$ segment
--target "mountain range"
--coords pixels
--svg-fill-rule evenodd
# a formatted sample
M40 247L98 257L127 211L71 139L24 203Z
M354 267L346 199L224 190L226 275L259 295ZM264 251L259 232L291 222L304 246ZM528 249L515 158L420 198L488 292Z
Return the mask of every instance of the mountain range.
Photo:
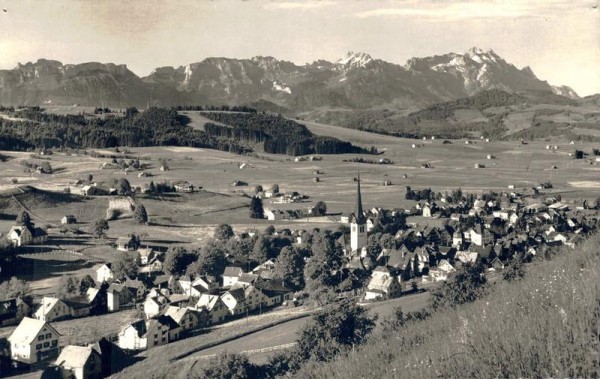
M292 114L304 114L323 109L342 109L361 110L384 107L399 109L418 109L435 103L467 97L485 90L496 89L514 93L525 91L547 91L574 99L579 97L574 90L566 86L554 87L537 77L529 67L519 69L493 52L473 48L463 54L452 53L424 58L411 58L404 66L373 58L367 54L349 52L336 62L321 60L303 65L261 56L247 59L212 58L178 67L158 67L145 77L139 77L124 65L96 63L66 64L57 61L41 59L34 63L20 64L12 70L0 70L0 105L70 105L118 107L136 106L209 105L256 105L260 108L270 108Z

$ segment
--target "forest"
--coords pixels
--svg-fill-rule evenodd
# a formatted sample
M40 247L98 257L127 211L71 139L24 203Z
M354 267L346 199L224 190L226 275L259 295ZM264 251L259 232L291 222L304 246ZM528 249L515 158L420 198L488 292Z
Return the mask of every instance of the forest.
M128 108L122 117L102 118L84 115L58 115L44 112L41 107L30 107L19 110L3 108L4 113L19 120L0 119L0 150L29 150L39 148L109 148L119 146L139 147L154 146L183 146L209 148L241 154L253 152L251 148L241 145L240 141L264 142L266 152L280 154L299 155L315 153L330 154L351 152L355 153L362 152L361 148L356 147L349 143L332 138L315 136L304 126L280 117L263 114L256 114L251 108L239 107L222 107L217 109L235 109L237 113L205 113L206 116L217 121L231 123L237 127L229 128L212 124L206 125L206 131L196 130L189 126L189 117L177 113L177 109L151 108L141 113L136 108Z
M211 136L232 138L238 141L263 143L265 152L276 154L284 154L296 156L310 154L334 154L357 153L374 153L374 149L368 150L355 146L350 143L335 138L318 136L314 135L303 125L278 115L274 115L262 113L237 113L215 112L203 112L203 116L226 126L208 123L204 127L206 132Z

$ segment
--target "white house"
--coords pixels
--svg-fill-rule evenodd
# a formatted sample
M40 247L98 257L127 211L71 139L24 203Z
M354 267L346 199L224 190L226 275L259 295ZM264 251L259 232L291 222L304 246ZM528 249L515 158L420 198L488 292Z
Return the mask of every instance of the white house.
M226 267L224 272L222 276L223 283L223 287L229 287L233 285L237 282L243 271L240 267L235 267L230 266Z
M196 305L196 309L206 309L209 315L209 319L212 324L218 323L224 321L229 314L229 309L227 306L218 295L202 294L199 299Z
M60 334L47 322L31 318L25 317L18 326L8 338L11 349L11 359L26 364L33 364L55 358L58 354L58 341Z
M173 306L168 306L164 312L165 315L171 317L180 327L182 332L193 330L198 328L200 319L197 311L194 311L188 308Z
M41 244L47 241L47 234L43 229L30 226L21 225L19 226L13 226L10 230L7 235L7 239L15 246L24 246L34 244Z
M69 306L62 300L55 297L43 297L40 307L36 311L33 316L39 320L48 322L67 318L71 316L71 310Z
M60 371L61 376L64 378L83 379L100 378L102 375L102 359L99 352L95 350L92 346L82 347L84 346L67 345L62 351L54 364Z
M245 293L244 288L240 287L240 288L231 289L222 295L221 299L226 306L229 310L230 314L235 315L243 314L246 310L245 300Z
M99 267L96 271L96 278L98 283L109 282L111 282L114 278L114 274L112 270L112 264L110 263L106 263Z
M401 287L396 278L392 276L387 268L380 266L373 271L372 276L365 293L365 300L371 300L379 298L385 299L389 299L397 297L401 295Z

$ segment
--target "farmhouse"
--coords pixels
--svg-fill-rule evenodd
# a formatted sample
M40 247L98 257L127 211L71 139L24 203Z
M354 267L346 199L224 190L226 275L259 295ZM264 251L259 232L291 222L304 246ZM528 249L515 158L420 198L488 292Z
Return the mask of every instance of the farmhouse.
M186 181L181 181L174 183L174 187L176 191L176 192L189 193L194 192L195 187L188 182Z
M168 306L163 314L170 317L177 323L181 330L181 332L189 331L195 329L199 326L200 320L199 313L188 308L173 306Z
M51 325L44 321L31 318L25 317L18 326L8 338L10 344L11 360L27 364L33 364L55 358L58 354L58 340L60 335Z
M35 227L28 225L23 225L19 226L13 226L8 233L7 238L13 245L18 247L23 246L34 244L41 244L47 241L47 233L43 229Z
M61 377L68 378L78 379L97 378L101 377L102 371L102 361L100 353L91 346L84 347L82 346L69 345L64 348L57 359L53 364L60 372Z
M401 292L401 288L399 283L395 277L391 275L389 270L385 267L379 266L373 271L372 276L365 293L365 300L384 299L391 299L400 296Z
M73 224L77 223L77 221L74 215L65 215L61 220L61 224Z

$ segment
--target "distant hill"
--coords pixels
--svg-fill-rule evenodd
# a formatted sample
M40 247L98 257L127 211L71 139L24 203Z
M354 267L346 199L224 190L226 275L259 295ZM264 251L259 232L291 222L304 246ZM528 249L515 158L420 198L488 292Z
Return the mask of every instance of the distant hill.
M352 112L322 112L316 117L325 122L334 122L345 127L410 138L418 138L435 136L439 138L474 138L482 136L497 139L544 139L549 138L575 140L600 141L600 107L594 97L576 100L550 92L533 90L511 93L497 89L482 91L472 96L435 104L413 112L390 109L374 109Z
M139 77L125 66L108 63L63 64L57 61L41 59L34 63L20 64L12 70L0 70L0 105L73 105L110 107L196 105L233 105L254 104L260 109L298 114L324 109L364 110L378 107L418 109L432 104L470 96L485 90L498 89L513 93L530 90L552 92L572 98L579 96L569 87L552 87L546 82L537 78L529 67L520 69L504 60L491 50L485 51L474 48L463 54L452 53L424 58L412 58L404 66L375 59L367 54L350 52L335 63L321 60L308 64L300 65L270 57L256 57L249 59L212 58L178 67L159 67L146 77Z

